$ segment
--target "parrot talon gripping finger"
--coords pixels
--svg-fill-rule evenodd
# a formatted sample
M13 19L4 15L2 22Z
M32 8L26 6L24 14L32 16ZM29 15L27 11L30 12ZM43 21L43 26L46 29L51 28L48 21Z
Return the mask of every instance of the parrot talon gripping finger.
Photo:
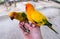
M23 25L23 28L21 29L25 30L23 31L29 33L31 31L28 29Z

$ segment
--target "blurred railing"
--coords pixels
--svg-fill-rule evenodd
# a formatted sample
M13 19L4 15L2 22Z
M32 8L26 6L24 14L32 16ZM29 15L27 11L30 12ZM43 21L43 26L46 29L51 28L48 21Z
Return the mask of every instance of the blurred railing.
M9 2L13 3L17 2L21 2L24 1L22 2L27 1L35 1L33 2L42 1L49 1L47 0L11 0L13 1L9 0L11 1L8 0L8 1ZM4 1L0 1L0 4L5 4L3 3L7 2L6 0L2 0Z
M4 1L0 2L0 5L4 4L6 6L6 8L9 3L10 5L14 3L15 8L16 7L16 3L19 2L20 2L24 1L22 2L27 1L33 1L37 2L39 0L11 0L13 1L9 0L2 0ZM8 4L7 4L7 3L8 3Z
M13 3L14 5L15 8L17 3L17 2L21 2L30 1L38 2L39 1L45 1L43 0L11 0L13 1L9 0L2 0L4 1L0 2L0 5L4 5L8 11L8 7L12 5Z

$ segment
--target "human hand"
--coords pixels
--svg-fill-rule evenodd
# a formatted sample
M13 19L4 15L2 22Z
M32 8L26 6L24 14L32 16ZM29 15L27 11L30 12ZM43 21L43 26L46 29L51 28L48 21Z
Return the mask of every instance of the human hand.
M35 26L34 24L30 25L30 24L24 22L20 22L19 25L19 27L24 37L24 39L42 39L42 37L41 33L40 28ZM23 26L24 24L25 28L29 30L31 32L28 32L28 33L24 31Z

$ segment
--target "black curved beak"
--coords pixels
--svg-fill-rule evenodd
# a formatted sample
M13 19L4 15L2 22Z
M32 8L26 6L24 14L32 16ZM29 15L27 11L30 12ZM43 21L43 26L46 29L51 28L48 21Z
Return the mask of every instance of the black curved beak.
M15 17L10 17L11 20L15 19L13 18Z

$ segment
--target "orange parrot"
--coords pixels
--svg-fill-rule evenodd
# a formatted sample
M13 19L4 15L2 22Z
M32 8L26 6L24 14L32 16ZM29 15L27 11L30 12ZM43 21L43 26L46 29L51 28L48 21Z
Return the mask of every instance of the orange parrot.
M57 32L52 28L52 24L49 22L48 21L46 17L40 12L36 10L35 9L33 5L29 3L27 3L26 6L26 12L28 20L30 21L39 27L42 25L46 25L47 26L56 33L59 33Z

